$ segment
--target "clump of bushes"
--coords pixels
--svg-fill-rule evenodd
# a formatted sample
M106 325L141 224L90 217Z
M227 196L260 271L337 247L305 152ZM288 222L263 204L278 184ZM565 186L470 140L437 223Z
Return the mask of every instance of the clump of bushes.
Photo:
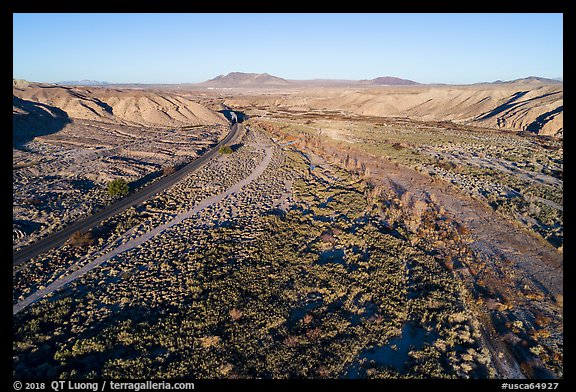
M108 185L107 189L110 196L115 197L123 197L128 195L129 193L129 188L128 184L125 179L119 178L108 183Z

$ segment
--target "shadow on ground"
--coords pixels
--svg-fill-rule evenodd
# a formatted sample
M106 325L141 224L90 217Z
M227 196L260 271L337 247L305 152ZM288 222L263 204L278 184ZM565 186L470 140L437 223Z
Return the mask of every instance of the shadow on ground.
M40 103L29 101L13 96L13 147L20 149L24 149L24 145L32 140L36 137L55 133L63 129L68 124L72 122L66 112L58 108Z

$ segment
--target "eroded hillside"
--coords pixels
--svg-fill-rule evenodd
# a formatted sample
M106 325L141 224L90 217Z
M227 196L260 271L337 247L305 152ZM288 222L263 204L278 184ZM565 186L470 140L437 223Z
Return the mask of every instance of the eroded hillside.
M170 127L215 124L227 124L224 117L189 99L176 94L130 89L117 89L74 87L32 83L13 82L14 112L18 117L34 113L30 110L34 107L40 107L50 112L55 111L72 119L78 119L134 125Z
M342 89L305 89L284 92L280 94L261 94L238 96L228 99L227 103L233 106L255 106L306 111L310 109L323 110L336 110L358 115L389 117L408 117L412 119L430 121L446 121L514 131L528 131L536 134L563 137L563 84L523 83L509 83L460 86L414 86Z

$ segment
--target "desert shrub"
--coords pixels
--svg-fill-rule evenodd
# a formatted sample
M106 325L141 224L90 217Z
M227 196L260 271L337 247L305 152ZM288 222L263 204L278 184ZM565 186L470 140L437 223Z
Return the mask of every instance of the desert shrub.
M321 241L326 243L330 243L334 244L336 241L336 240L330 231L325 231L321 236Z
M550 317L548 317L543 314L539 312L537 312L535 316L535 322L538 327L543 328L547 326L552 321Z
M123 179L119 178L108 183L108 187L107 187L109 195L113 197L123 197L129 194L129 187L127 182Z
M200 338L200 342L202 347L206 348L215 347L219 345L222 339L218 336L208 336L206 337Z
M35 196L25 200L25 203L32 205L37 206L44 204L43 200L40 198Z
M443 161L437 163L437 166L444 169L445 170L449 171L454 169L458 166L456 164L452 162Z
M541 204L538 209L538 213L535 217L537 220L546 225L549 226L553 225L556 221L561 219L561 213L554 208L544 204Z
M462 235L466 235L470 234L470 230L466 227L460 224L457 224L457 230L458 234Z
M242 311L239 310L239 309L233 308L235 309L230 310L229 314L233 321L235 321L239 319L242 315Z
M172 174L176 172L176 167L174 165L170 165L163 168L163 175L168 175Z
M96 240L96 238L92 232L93 231L83 232L80 231L76 232L70 237L69 242L70 245L76 247L82 247L91 245L95 244Z
M284 339L284 344L289 347L295 347L297 346L299 342L297 337L293 335L290 335Z
M231 147L229 146L221 146L218 151L219 151L220 154L231 154L233 151Z
M317 373L319 377L326 378L330 376L330 369L327 367L323 365L322 365L318 367L317 372Z
M444 260L445 267L449 270L453 270L453 262L452 257L451 255L447 255Z
M308 339L312 341L316 341L320 339L321 336L321 332L320 328L316 327L306 332L306 335Z

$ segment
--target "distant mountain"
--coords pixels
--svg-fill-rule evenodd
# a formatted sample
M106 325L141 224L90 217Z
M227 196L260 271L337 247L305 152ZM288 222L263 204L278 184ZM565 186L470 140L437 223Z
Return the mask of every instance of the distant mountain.
M54 83L59 85L74 86L107 86L111 84L109 83L104 81L87 80L83 80L79 81L66 81Z
M201 84L205 86L214 87L277 87L288 86L292 83L284 79L265 73L252 73L232 72L226 75L220 75L213 79L207 81Z
M389 76L385 76L383 77L379 77L369 80L363 80L359 82L363 84L378 85L417 85L421 83L410 80Z
M562 84L563 82L562 80L552 79L533 76L528 76L530 77L521 78L507 81L503 81L499 80L492 82L492 84L510 84L514 83L525 84Z
M226 87L230 88L235 87L252 87L256 88L267 87L325 87L348 86L358 86L399 85L413 85L420 84L415 81L388 76L375 78L370 80L341 80L325 79L303 80L288 80L265 73L252 73L232 72L226 75L220 75L199 85L204 86L221 88Z
M309 79L307 80L288 80L292 85L300 87L344 87L357 85L359 82L354 80L334 79Z
M379 77L369 80L352 80L330 79L297 80L290 80L293 84L298 86L319 87L344 87L367 86L382 86L387 85L392 86L415 85L420 85L420 83L410 80L400 78L396 77L386 76L384 77Z

